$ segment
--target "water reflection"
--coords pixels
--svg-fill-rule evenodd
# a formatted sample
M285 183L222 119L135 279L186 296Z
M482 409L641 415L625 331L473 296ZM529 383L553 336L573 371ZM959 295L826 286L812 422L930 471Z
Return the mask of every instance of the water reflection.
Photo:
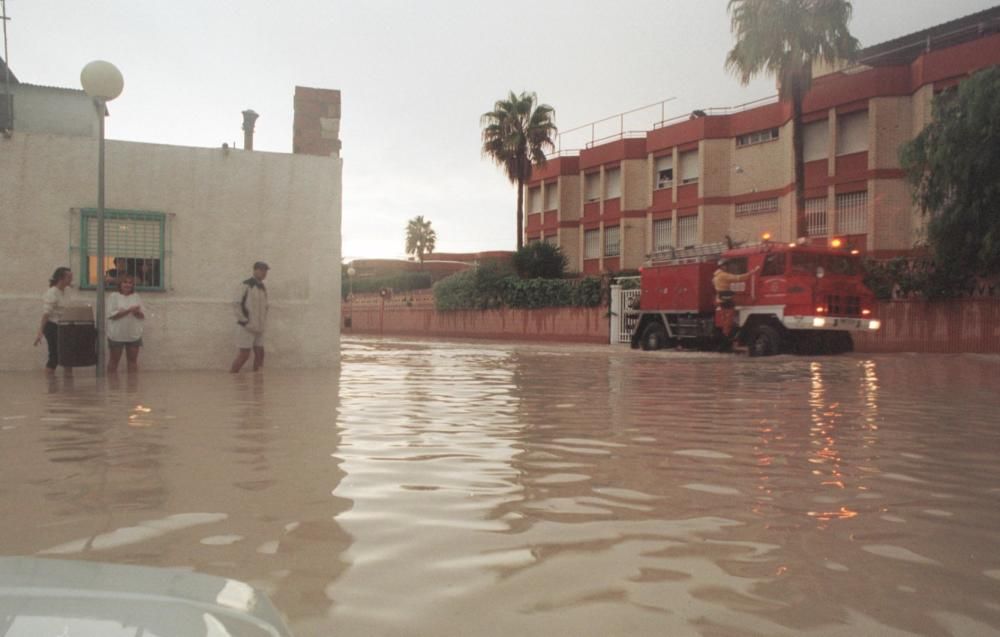
M253 375L145 373L115 382L83 378L46 380L44 401L32 392L39 379L14 374L6 378L16 391L4 397L2 443L6 453L0 497L0 512L5 522L0 538L5 554L42 554L69 558L189 568L251 582L268 591L285 612L302 620L325 616L333 602L323 592L343 567L339 552L350 542L333 518L351 504L331 494L342 475L333 454L339 442L336 422L338 373Z
M251 582L267 590L299 635L588 634L612 635L987 634L1000 632L1000 606L994 600L1000 572L1000 473L995 460L1000 441L995 415L1000 366L997 357L909 356L750 359L710 354L634 352L603 347L357 340L345 341L342 368L336 373L269 370L266 374L147 374L99 387L89 378L46 380L19 374L1 377L0 442L6 454L0 489L0 545L7 554L51 553L73 558L179 566Z

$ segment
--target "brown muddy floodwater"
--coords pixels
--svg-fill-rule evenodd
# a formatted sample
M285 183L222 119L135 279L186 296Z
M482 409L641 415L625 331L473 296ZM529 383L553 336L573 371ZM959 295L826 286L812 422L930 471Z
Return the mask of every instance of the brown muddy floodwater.
M611 347L346 339L340 370L311 372L269 369L263 374L148 372L99 386L88 369L71 381L34 374L0 374L0 553L190 568L247 581L267 591L297 635L505 635L998 635L1000 623L1000 357L913 355L749 358L729 355L632 351Z

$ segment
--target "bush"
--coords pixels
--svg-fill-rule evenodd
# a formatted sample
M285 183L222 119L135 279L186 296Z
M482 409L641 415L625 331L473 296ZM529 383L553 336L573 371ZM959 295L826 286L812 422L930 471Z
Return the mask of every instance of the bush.
M579 280L533 278L522 279L515 275L507 268L493 264L485 264L476 269L459 273L435 283L434 290L436 308L441 311L479 309L493 309L503 307L530 309L550 307L591 307L600 305L605 299L601 278L589 277Z
M940 267L932 258L926 257L908 258L898 257L887 261L865 260L865 283L875 294L878 299L906 298L917 297L932 300L969 296L975 293L976 279L958 268Z
M342 268L342 298L345 298L352 289L355 294L377 292L383 288L387 288L397 292L405 292L415 290L430 289L432 285L432 275L427 272L400 272L372 278L359 278L355 275L353 285Z
M435 305L440 310L490 309L503 306L504 279L512 277L510 267L496 261L488 261L476 268L455 274L439 281L434 285Z
M618 284L625 290L640 289L641 285L640 279L641 275L640 271L636 269L618 271L614 276L614 283Z
M867 258L864 262L864 283L875 295L877 299L887 300L892 298L897 282L901 280L903 272L906 266L906 259L897 258L889 261L878 261Z
M563 276L568 263L568 259L558 246L542 242L535 242L518 249L513 256L513 265L519 276L526 279L545 278L559 279Z

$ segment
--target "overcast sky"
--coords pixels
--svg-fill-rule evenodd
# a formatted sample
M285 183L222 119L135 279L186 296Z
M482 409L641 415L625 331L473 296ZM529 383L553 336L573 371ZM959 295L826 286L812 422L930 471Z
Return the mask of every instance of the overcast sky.
M774 81L766 77L744 87L723 68L732 41L725 0L544 0L483 3L472 0L167 0L6 0L9 62L21 82L79 88L79 70L92 59L111 60L125 76L125 92L110 105L109 138L212 148L226 142L242 147L241 110L257 110L256 150L291 152L294 85L341 89L343 104L341 131L344 158L343 249L344 258L403 256L406 220L420 214L433 222L439 253L514 249L516 192L498 168L480 155L480 116L509 91L532 91L555 109L561 131L667 99L667 118L699 108L732 106L774 94ZM866 47L996 5L996 0L855 0L851 31ZM626 130L645 130L661 118L659 105L625 117ZM562 136L563 149L580 148L591 136L589 129ZM597 137L619 132L618 119L598 126Z

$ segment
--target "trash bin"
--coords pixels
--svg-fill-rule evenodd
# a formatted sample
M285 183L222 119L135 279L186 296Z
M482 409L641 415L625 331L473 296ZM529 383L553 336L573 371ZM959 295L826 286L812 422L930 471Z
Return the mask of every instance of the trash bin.
M97 332L93 317L93 312L90 306L70 306L65 309L62 317L57 326L58 365L65 367L81 367L97 365Z

